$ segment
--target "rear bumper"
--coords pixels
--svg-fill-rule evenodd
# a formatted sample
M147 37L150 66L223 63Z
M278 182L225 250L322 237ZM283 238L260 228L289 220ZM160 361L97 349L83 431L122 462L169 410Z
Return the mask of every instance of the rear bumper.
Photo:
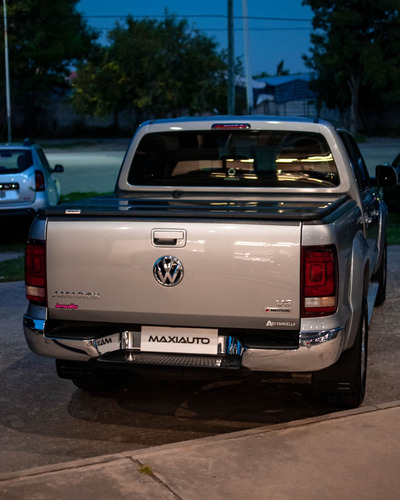
M335 363L339 358L345 344L343 327L323 331L301 332L298 349L259 349L242 347L233 337L219 337L221 347L217 356L207 356L183 354L155 354L142 352L124 339L124 331L101 337L82 339L61 338L45 335L45 321L24 315L24 332L27 343L31 350L37 354L58 359L74 361L96 361L100 364L108 364L119 365L123 368L136 365L162 365L197 368L243 368L251 371L280 372L309 372L321 370Z
M0 207L0 219L11 218L11 217L20 218L26 217L27 218L33 218L36 214L37 212L32 208L4 208Z
M33 217L37 214L40 209L43 209L49 206L49 201L47 195L45 191L41 192L35 192L35 198L29 202L1 203L0 206L0 217Z

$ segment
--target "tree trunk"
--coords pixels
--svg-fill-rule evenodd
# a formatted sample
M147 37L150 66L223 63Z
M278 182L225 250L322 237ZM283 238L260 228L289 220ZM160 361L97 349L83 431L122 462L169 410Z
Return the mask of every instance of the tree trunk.
M119 130L119 112L117 108L115 106L113 113L113 127L116 132L120 131Z
M359 116L358 106L359 96L359 92L361 80L360 76L351 75L350 80L348 83L350 90L351 95L350 114L350 131L353 135L357 133L359 129L359 121L360 123Z

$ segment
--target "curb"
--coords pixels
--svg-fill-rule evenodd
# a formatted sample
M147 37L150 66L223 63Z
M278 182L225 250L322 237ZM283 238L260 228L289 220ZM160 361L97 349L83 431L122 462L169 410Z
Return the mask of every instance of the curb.
M161 455L172 452L179 448L191 448L201 446L208 443L213 444L226 441L243 438L250 436L265 434L280 430L306 426L316 423L329 420L338 420L347 417L354 417L365 414L400 407L400 400L387 403L383 403L375 406L362 407L355 409L313 417L301 420L296 420L284 423L240 431L230 433L174 443L131 451L127 451L115 454L107 455L102 455L63 463L51 464L39 467L27 469L10 473L0 473L0 483L10 481L79 468L98 464L111 463L119 460L128 458L139 461L141 457L150 455Z

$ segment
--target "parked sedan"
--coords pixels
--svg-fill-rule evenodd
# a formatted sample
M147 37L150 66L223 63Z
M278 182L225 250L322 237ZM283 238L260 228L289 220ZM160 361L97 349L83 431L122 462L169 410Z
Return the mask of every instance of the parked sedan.
M58 204L60 199L60 184L54 173L60 173L64 171L63 165L56 165L54 169L51 168L41 147L27 138L22 144L0 144L0 219L9 216L32 216L41 208Z

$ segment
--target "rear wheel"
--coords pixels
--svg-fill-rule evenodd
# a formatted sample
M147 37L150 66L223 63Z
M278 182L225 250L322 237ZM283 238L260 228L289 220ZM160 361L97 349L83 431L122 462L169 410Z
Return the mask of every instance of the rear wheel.
M82 390L90 392L108 392L117 389L121 384L121 373L115 370L100 370L95 368L88 362L83 362L64 360L56 360L57 373L60 378L69 379L72 381L75 386Z
M100 376L102 377L92 375L91 377L85 378L80 378L72 379L72 383L78 388L84 391L89 392L108 392L116 390L120 384L119 380L110 374L106 374L107 376Z
M368 310L366 301L364 301L362 312L355 341L352 347L343 353L337 362L332 366L320 371L312 373L312 387L313 393L319 396L327 403L333 406L345 408L354 408L360 406L364 398L365 394L367 367L368 341Z

